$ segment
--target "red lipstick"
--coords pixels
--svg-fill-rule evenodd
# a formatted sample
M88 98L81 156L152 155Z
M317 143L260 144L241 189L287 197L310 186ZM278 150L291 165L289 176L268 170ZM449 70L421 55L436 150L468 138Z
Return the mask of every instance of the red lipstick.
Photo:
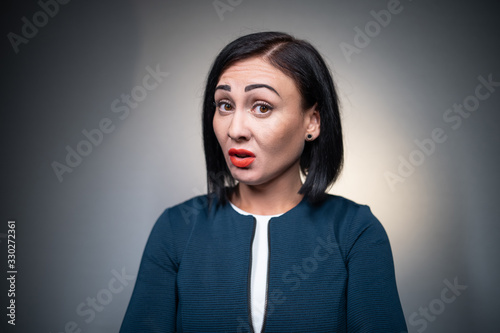
M228 152L231 161L236 167L243 168L247 167L255 160L255 156L251 151L243 149L239 149L231 148Z

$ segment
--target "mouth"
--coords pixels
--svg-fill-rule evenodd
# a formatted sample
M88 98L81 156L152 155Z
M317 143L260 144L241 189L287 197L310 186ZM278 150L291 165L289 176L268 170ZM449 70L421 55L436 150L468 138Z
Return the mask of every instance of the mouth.
M244 168L249 166L255 159L255 155L250 151L243 149L239 149L231 148L228 152L232 164L239 168Z

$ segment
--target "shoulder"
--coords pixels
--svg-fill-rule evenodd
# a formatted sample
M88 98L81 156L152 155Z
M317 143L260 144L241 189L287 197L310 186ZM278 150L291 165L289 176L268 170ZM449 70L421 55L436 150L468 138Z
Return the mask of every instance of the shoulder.
M312 204L311 206L318 209L324 209L333 210L338 213L346 213L353 212L357 210L361 207L366 205L357 203L354 201L339 195L326 194L324 199L317 204L316 205Z
M368 206L364 204L360 204L354 201L338 195L327 194L324 200L317 204L309 204L310 209L316 213L334 218L339 223L343 223L350 224L354 223L359 224L366 224L366 225L378 222Z
M332 223L334 231L340 246L346 251L359 242L371 243L388 242L387 234L382 224L372 212L368 205L358 203L354 201L341 196L329 194L318 206L312 206L314 211L322 217Z
M211 197L205 194L193 197L175 205L166 208L159 217L153 229L158 229L163 230L168 229L179 232L190 230L195 222L201 219L208 219L209 205L213 206L217 203L213 200L209 200Z
M209 200L210 197L207 195L200 195L191 198L167 209L170 218L178 223L182 222L187 225L191 224L196 218L205 217L207 216L209 209L209 205L214 203Z
M179 262L185 247L195 226L200 219L207 219L209 199L207 195L201 195L189 199L173 206L166 208L158 218L151 230L145 250L148 255L156 256L162 253L167 253L175 262Z

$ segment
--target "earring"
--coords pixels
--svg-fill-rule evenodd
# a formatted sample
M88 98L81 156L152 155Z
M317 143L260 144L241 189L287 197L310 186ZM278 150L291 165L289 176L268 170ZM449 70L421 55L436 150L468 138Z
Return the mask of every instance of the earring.
M313 137L312 134L307 134L307 139L309 142L312 138Z

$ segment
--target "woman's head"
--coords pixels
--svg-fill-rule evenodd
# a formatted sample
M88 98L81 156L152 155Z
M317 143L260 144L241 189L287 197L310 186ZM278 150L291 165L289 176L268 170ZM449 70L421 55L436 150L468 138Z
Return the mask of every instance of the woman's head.
M209 192L214 192L223 204L227 199L226 186L235 186L235 178L250 185L266 181L282 172L290 172L289 168L297 161L306 179L299 192L306 195L313 201L321 200L328 186L334 182L341 170L343 159L343 143L337 95L328 68L319 53L309 43L280 32L264 32L242 36L229 44L217 55L207 80L203 108L203 129L208 188ZM245 162L229 154L229 148L251 148L257 152L255 161L245 168Z

